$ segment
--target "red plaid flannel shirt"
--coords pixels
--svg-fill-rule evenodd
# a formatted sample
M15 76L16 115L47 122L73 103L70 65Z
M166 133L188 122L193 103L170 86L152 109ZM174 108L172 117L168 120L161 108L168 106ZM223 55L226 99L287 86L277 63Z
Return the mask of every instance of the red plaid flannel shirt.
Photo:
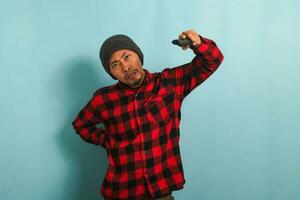
M151 73L145 69L146 74L142 86L136 89L130 88L120 82L113 85L102 88L95 92L90 101L86 104L72 123L74 128L81 138L87 142L103 146L107 151L109 161L109 165L101 188L101 192L104 197L108 199L142 199L146 193L150 194L153 198L165 195L172 191L182 189L185 182L179 147L179 128L181 113L180 109L183 99L195 88L205 80L216 70L223 60L223 56L219 49L213 41L206 38L201 37L201 44L194 50L195 56L192 62L173 68L167 68L158 73ZM95 127L100 123L104 124L104 128Z

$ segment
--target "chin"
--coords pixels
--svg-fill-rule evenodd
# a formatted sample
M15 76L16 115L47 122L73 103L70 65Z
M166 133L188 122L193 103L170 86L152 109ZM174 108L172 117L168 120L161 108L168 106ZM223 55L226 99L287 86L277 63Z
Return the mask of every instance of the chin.
M142 77L140 76L138 77L134 80L127 82L127 84L133 87L139 86L142 80Z

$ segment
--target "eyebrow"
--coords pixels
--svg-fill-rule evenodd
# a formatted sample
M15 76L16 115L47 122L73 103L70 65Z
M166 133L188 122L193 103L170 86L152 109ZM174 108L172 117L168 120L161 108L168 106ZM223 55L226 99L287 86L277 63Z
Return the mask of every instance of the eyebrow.
M120 59L119 60L115 60L110 63L110 65L111 65L117 62L124 57L127 53L126 51L124 52L123 53Z

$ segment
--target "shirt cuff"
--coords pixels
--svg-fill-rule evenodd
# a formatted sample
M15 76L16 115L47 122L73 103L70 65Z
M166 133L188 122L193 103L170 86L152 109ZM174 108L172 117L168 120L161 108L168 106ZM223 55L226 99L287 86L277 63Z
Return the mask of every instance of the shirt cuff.
M201 54L207 51L209 47L208 44L207 39L203 37L200 35L199 35L201 42L201 43L198 47L194 47L192 48L195 54Z

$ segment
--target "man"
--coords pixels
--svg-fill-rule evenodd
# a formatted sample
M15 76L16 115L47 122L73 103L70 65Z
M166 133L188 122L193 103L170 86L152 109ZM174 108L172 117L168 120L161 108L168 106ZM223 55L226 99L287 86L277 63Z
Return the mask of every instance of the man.
M191 48L195 54L194 59L189 63L173 68L167 68L158 73L151 73L143 67L143 53L132 39L124 35L115 35L105 40L100 49L100 59L105 70L112 78L118 80L116 84L102 88L96 91L91 99L80 112L72 123L74 128L81 138L87 142L102 146L107 150L109 165L101 188L101 192L105 199L163 199L168 200L173 198L172 191L182 189L185 182L179 147L179 126L181 114L180 110L183 100L190 92L204 81L216 70L223 60L223 55L213 41L201 36L193 30L186 30L179 35L179 39L188 39L192 42L191 46L182 47L184 49ZM96 127L101 122L105 128Z

